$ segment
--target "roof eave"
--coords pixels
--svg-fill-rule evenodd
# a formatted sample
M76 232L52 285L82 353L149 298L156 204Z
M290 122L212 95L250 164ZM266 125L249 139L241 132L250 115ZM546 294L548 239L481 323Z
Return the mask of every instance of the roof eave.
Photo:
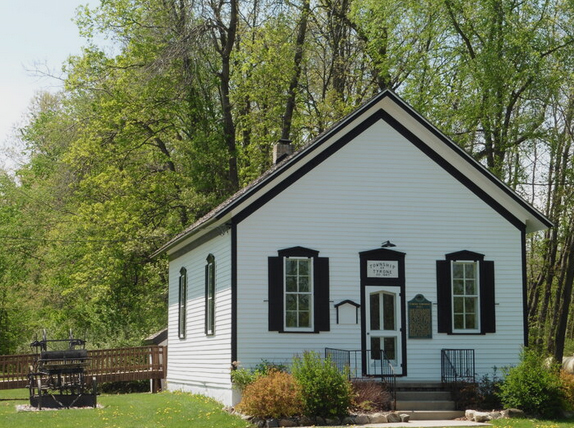
M214 215L214 216L201 219L190 227L173 238L157 250L151 255L151 258L155 258L165 253L169 254L174 252L187 244L189 240L196 238L203 235L202 231L206 233L219 223L225 223L228 219L222 219L223 216Z

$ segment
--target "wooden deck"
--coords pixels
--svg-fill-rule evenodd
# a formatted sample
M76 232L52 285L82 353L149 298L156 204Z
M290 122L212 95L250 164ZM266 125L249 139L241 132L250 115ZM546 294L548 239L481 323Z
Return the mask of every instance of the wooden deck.
M98 383L105 382L142 380L154 380L152 390L157 391L160 380L165 378L167 362L167 346L150 346L96 350L88 350L89 361L86 367L86 373L89 378L95 377ZM0 389L9 389L24 388L28 386L28 374L38 354L22 354L20 355L12 355L0 356Z

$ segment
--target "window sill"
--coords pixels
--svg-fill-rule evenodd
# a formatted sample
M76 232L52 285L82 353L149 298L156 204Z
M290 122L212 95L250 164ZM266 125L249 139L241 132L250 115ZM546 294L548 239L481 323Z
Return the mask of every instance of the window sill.
M319 331L311 329L290 329L286 330L282 330L278 332L281 333L286 333L305 334L317 334L320 332Z

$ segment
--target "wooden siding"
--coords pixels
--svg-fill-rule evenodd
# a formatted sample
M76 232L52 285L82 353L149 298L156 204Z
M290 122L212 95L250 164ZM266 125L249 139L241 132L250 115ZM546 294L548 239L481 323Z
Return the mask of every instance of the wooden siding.
M308 350L323 352L324 348L360 349L360 325L337 325L334 304L349 299L360 303L359 252L378 248L383 241L390 240L397 245L396 250L406 253L406 301L421 293L433 303L433 339L407 340L408 378L413 379L440 379L440 348L476 348L477 370L480 374L491 373L493 365L499 367L515 363L523 340L521 232L388 125L381 120L243 221L238 226L238 358L246 368L265 360L289 363L293 354ZM330 259L330 299L331 331L318 334L296 334L269 332L267 326L267 257L276 256L279 249L301 245L319 251L319 256ZM435 260L444 260L444 255L458 250L469 250L484 254L486 259L495 261L497 333L471 336L437 334Z
M182 390L209 395L221 401L227 402L230 388L231 338L231 259L230 246L231 232L227 231L170 262L169 305L169 324L168 343L170 355L168 362L168 390ZM215 318L215 335L205 335L205 274L206 258L210 253L215 257ZM187 269L188 289L186 339L178 339L178 285L179 271L183 266Z

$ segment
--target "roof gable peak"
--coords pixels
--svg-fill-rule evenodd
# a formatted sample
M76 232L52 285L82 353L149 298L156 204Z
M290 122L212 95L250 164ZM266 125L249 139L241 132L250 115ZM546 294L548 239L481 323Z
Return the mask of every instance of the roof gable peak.
M154 255L168 252L193 236L208 225L218 221L227 221L232 218L239 222L309 171L313 169L375 122L381 120L386 122L486 202L493 206L515 225L528 231L540 230L552 226L551 222L519 196L417 112L401 98L390 90L384 90L343 118L294 153L287 155L258 178L229 198L209 213L172 239L158 250Z

